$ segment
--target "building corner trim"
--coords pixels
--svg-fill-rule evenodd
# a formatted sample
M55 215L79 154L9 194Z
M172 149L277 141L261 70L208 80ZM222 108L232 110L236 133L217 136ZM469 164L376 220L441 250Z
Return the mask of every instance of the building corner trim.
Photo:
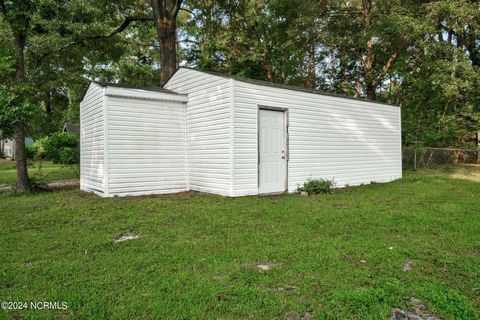
M230 146L231 178L231 188L230 193L233 198L235 195L235 80L230 78L230 122L231 126L230 135Z
M109 134L108 129L108 99L106 93L106 88L103 88L103 96L104 126L104 182L104 194L105 198L110 196L109 189L109 143L108 138Z

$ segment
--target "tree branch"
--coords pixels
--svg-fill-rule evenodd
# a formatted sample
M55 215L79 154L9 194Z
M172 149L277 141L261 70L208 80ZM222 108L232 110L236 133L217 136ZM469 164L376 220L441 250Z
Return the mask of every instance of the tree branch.
M198 18L198 17L192 10L185 8L181 8L178 10L181 10L187 12L192 15L196 18Z
M107 35L95 35L87 36L81 39L73 41L55 50L46 53L41 56L36 62L36 67L47 57L55 53L59 53L73 46L81 44L89 40L93 40L104 39L110 38L119 33L123 32L132 22L139 21L143 22L148 21L153 21L153 19L149 17L126 17L122 23L115 29Z
M455 36L457 39L457 43L459 40L460 36L456 31L449 27L444 25L445 24L440 23L439 26L444 29L443 30L448 32Z
M110 38L116 34L123 32L132 22L139 21L143 22L148 21L152 21L154 20L150 17L126 17L122 24L114 30L109 34L105 36L100 35L87 37L85 40L92 39Z
M380 76L380 77L376 78L378 79L374 82L377 84L381 82L385 77L388 73L392 67L398 55L398 51L399 50L395 49L390 56L387 61Z
M181 7L183 0L176 0L175 3L175 5L172 11L172 18L176 18L176 17L178 13L181 8Z

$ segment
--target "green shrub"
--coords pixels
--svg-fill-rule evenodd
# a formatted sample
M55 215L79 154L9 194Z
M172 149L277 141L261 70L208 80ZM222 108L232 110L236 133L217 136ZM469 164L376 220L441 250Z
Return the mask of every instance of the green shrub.
M27 155L27 159L30 160L40 160L44 158L43 152L42 139L38 140L34 143L28 146L26 146Z
M66 147L62 149L61 148L59 155L59 163L61 164L70 165L74 164L79 163L79 152L78 147L74 148Z
M37 174L30 177L30 185L32 189L32 191L42 191L48 189L48 185L46 181L45 182L45 177L46 176Z
M306 192L310 195L311 194L330 193L335 184L333 180L315 179L308 179L303 185L302 187L298 186L298 192Z
M36 150L34 146L35 145L28 145L30 146L26 146L26 155L28 160L34 160L36 157Z
M50 136L42 138L40 141L43 150L42 157L43 158L51 160L55 163L63 164L68 165L75 164L79 162L79 145L78 140L76 135L71 133L65 133L56 133Z

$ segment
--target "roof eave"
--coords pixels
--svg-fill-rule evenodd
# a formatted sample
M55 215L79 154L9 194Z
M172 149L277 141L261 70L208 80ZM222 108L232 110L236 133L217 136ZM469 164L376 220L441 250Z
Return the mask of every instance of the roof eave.
M137 89L130 88L116 87L108 86L108 84L105 88L105 96L111 96L127 98L133 98L149 100L154 100L169 101L185 103L188 102L188 96L184 94L170 93Z

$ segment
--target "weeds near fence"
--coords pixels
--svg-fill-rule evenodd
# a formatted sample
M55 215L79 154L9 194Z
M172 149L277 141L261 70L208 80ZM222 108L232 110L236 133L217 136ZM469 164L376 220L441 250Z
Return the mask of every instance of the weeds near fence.
M403 167L407 169L432 168L446 166L452 166L464 164L480 164L480 149L476 150L470 149L442 148L418 147L403 147Z

